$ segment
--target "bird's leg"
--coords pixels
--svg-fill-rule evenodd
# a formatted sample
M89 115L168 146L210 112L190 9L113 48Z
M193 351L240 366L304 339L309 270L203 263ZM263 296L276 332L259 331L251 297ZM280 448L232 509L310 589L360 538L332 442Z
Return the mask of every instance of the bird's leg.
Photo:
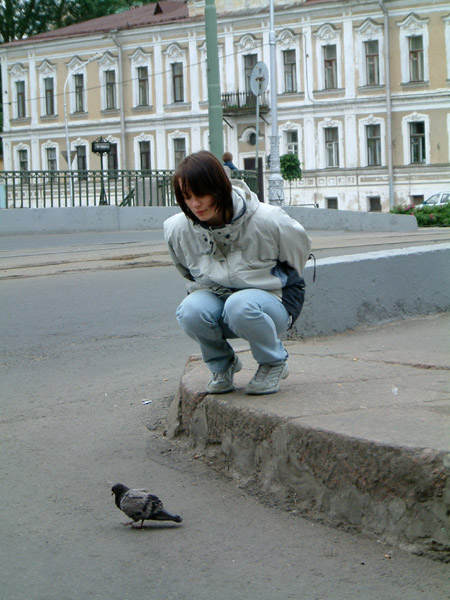
M144 520L143 518L141 521L141 522L140 526L134 524L134 522L132 522L130 523L132 527L133 528L137 529L141 529L143 528Z
M121 525L126 526L133 526L134 522L132 520L131 522L121 523Z

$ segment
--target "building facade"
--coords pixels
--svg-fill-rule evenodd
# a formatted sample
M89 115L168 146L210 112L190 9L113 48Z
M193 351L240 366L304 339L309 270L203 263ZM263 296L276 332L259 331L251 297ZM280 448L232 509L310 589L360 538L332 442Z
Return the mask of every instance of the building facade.
M450 12L448 2L437 0L310 0L275 2L278 125L281 152L298 154L304 177L285 188L286 204L316 204L320 207L370 211L388 211L392 204L418 203L435 191L450 190ZM0 46L4 121L3 140L5 170L66 170L68 150L72 169L99 169L99 157L91 152L91 142L102 136L111 142L108 169L173 169L185 154L209 147L207 68L204 13L204 0L163 1ZM254 168L256 147L266 175L270 158L270 87L260 99L259 140L256 139L255 98L250 89L250 75L256 62L270 63L268 2L253 0L216 0L224 144L239 169Z

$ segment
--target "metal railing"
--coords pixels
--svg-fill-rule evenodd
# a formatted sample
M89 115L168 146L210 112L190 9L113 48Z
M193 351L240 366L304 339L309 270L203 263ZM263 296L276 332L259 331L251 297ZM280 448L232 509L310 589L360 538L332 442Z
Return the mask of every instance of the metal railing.
M256 110L256 96L251 92L230 92L226 93L222 93L221 98L223 113L228 114L240 112L248 112ZM267 92L260 95L260 111L267 111L269 107Z
M1 196L2 201L1 208L51 208L111 205L118 206L175 206L176 201L171 183L173 170L121 170L105 171L97 170L53 171L8 171L0 172L0 188L3 188ZM252 171L235 171L233 177L245 180L253 192L256 187L256 173Z

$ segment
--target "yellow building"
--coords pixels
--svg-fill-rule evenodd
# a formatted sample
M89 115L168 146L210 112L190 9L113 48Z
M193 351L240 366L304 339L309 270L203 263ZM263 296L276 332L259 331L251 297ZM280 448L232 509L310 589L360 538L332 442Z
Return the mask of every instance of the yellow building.
M450 189L450 9L445 0L312 0L300 1L275 0L278 122L281 154L294 151L302 162L303 178L292 185L292 203L356 210L389 210L391 194L394 204L420 201L432 193ZM204 0L166 0L0 46L2 74L4 123L4 170L67 170L66 149L70 148L73 169L99 169L99 157L91 152L91 143L101 135L113 144L107 166L112 169L173 169L184 155L209 146ZM269 31L269 3L258 0L216 0L220 74L224 119L224 148L233 154L234 163L241 169L255 166L255 145L265 168L270 155L270 90L262 97L259 137L256 141L255 100L249 86L251 70L258 61L270 64Z

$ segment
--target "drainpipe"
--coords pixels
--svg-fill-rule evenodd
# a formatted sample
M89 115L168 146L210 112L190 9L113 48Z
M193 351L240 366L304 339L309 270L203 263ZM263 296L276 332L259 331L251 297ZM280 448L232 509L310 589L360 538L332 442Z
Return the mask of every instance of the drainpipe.
M393 154L392 131L392 116L391 93L390 66L390 54L389 31L389 23L388 12L383 0L379 0L379 4L384 16L384 27L385 49L385 67L386 89L387 130L387 143L388 157L387 155L388 168L389 198L390 208L394 207L394 192L393 169Z
M110 32L111 37L118 49L118 58L119 92L120 128L121 144L121 165L118 167L127 170L127 153L125 145L125 117L124 100L123 79L122 56L122 47L117 38L117 30Z

